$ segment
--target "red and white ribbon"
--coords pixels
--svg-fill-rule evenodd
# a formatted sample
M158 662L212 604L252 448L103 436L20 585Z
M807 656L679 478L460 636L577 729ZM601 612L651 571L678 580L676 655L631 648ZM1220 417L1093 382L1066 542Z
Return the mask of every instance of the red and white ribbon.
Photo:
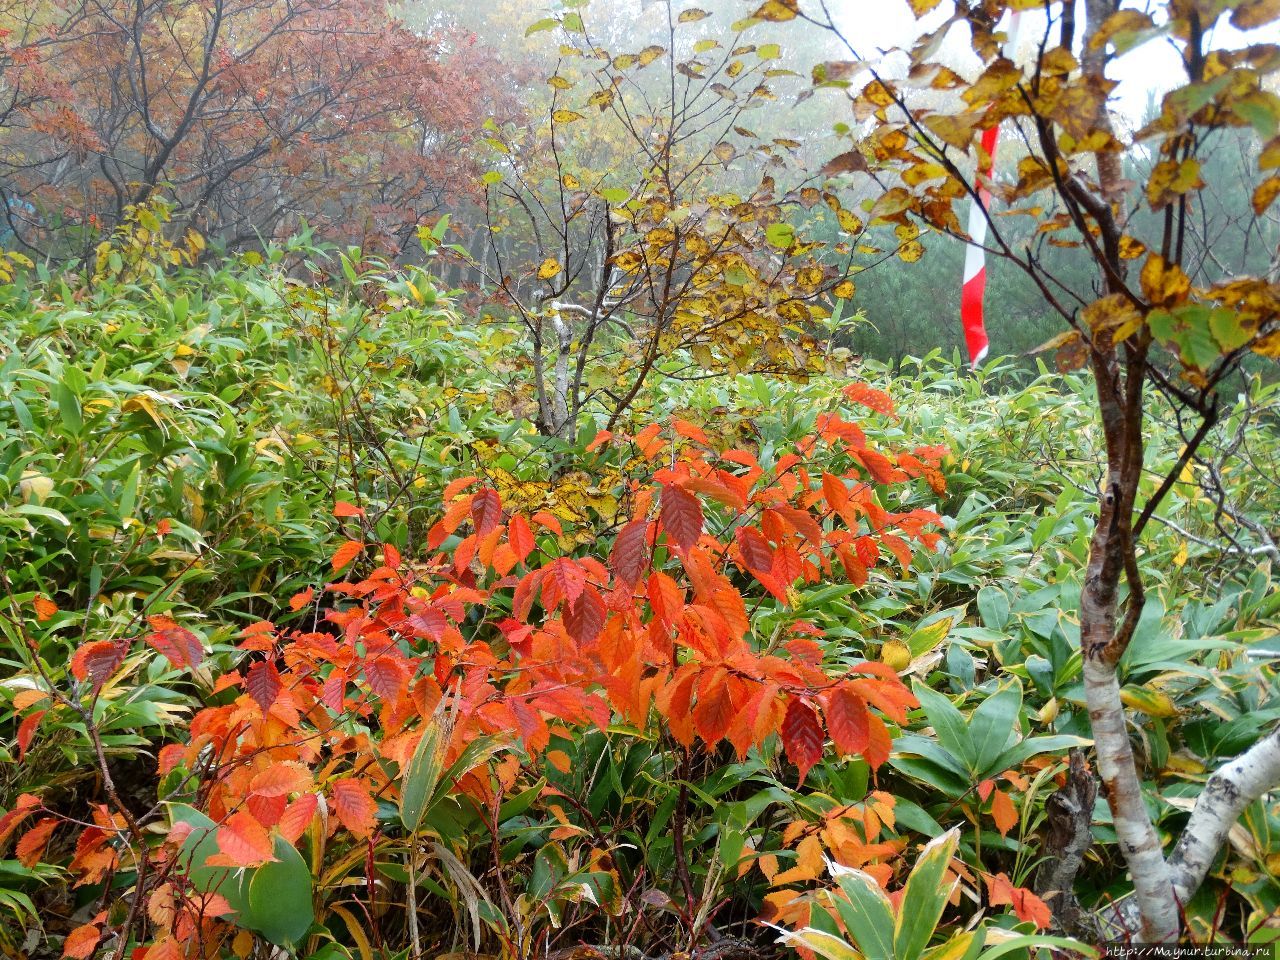
M990 182L993 176L998 134L998 125L982 132L981 145L988 158L988 165L980 172L978 201L971 204L967 233L971 239L966 248L961 296L961 320L971 365L976 368L988 354L989 342L985 327L984 302L986 281L985 244L988 223L985 211L990 206L991 194L983 184ZM1004 53L1007 58L1014 59L1022 14L1015 10L1010 16Z

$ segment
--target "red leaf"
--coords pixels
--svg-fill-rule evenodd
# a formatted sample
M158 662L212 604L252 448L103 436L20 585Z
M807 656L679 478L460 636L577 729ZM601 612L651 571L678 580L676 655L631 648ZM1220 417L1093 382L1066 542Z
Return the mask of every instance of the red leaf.
M364 671L371 687L376 694L385 701L395 701L399 699L407 686L408 678L408 671L399 658L386 653L371 657L364 665Z
M801 785L809 770L822 758L824 738L820 720L815 710L800 698L792 697L789 702L782 722L781 733L783 743L787 756L799 769Z
M660 520L663 528L671 540L684 551L690 550L697 542L701 535L703 527L703 514L701 504L697 498L679 486L671 484L662 488L660 503Z
M617 535L610 554L610 567L618 581L633 589L648 566L649 560L647 544L648 521L643 518L638 518L626 524Z
M475 494L471 504L471 515L475 528L475 532L478 538L483 538L495 529L501 521L502 510L500 496L494 488L483 488Z
M774 551L768 540L760 531L753 527L742 526L737 528L735 535L743 561L749 570L757 576L770 575L773 563Z
M174 666L179 668L196 667L204 660L204 649L200 638L189 630L166 618L155 617L151 621L154 630L146 636L146 642L165 657Z
M514 515L509 522L507 535L509 544L520 562L524 562L536 546L536 542L532 531L526 520L521 515Z
M70 932L63 943L63 956L77 960L86 960L93 952L101 936L100 928L94 924L86 924L77 927Z
M71 673L79 680L92 679L95 686L103 684L123 661L127 652L127 647L124 643L103 640L91 642L78 648L71 661Z
M17 742L19 749L19 756L20 760L24 758L40 722L47 710L39 710L25 717L19 727L17 735Z
M581 644L587 644L595 640L603 628L606 615L606 607L603 599L595 588L588 585L584 589L577 603L566 608L563 617L565 627L570 636Z
M342 501L337 501L333 509L333 515L338 518L363 517L365 514L365 510L348 502Z
M558 558L545 568L549 574L546 580L553 581L554 585L567 600L570 607L576 604L586 585L586 574L580 565L569 558ZM545 594L550 583L544 586L544 605L553 606L546 603Z
M838 750L844 755L861 755L867 748L869 741L869 730L867 708L864 700L848 686L842 685L835 688L829 696L825 705L825 711L830 734Z
M344 778L332 783L333 807L340 822L353 834L359 837L366 837L371 834L375 823L376 804L365 783L353 778Z
M278 672L274 664L268 661L259 661L250 668L246 677L246 686L253 699L258 703L265 714L276 701L281 691L282 687Z
M221 857L209 857L209 863L219 865L239 867L253 867L274 860L273 842L266 828L247 811L241 810L230 817L217 831L216 841L220 854L227 859L224 864Z
M332 567L335 572L348 565L364 548L364 543L349 540L343 543L335 552L332 558Z

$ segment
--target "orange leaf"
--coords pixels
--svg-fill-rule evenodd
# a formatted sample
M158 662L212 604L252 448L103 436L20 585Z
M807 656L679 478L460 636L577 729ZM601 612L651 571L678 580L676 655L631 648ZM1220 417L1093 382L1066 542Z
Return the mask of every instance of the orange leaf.
M48 621L59 612L59 608L55 602L48 598L42 595L38 595L33 599L33 604L35 609L37 620L41 622Z
M94 924L87 924L76 927L66 938L63 945L63 956L79 960L86 960L93 952L101 936L100 928Z
M313 599L315 594L313 588L308 588L304 591L296 594L291 597L289 603L290 609L295 612L309 605Z
M993 906L1010 905L1021 920L1034 923L1037 927L1043 929L1048 927L1052 920L1052 914L1048 907L1036 894L1025 888L1013 886L1005 873L993 875L984 875L988 888L989 903Z
M507 534L508 542L518 560L523 563L537 545L532 531L527 521L521 515L515 515L509 521Z
M17 731L17 742L19 749L19 759L24 758L40 722L47 710L39 710L24 718Z
M833 741L840 752L847 755L860 755L867 749L870 737L866 702L848 685L842 685L832 690L825 705L828 725Z
M59 824L57 819L50 817L45 817L40 820L20 838L15 848L15 852L19 861L26 867L30 868L38 863L50 836Z
M722 669L716 669L704 682L699 692L697 703L692 712L695 727L700 737L709 745L715 745L726 735L734 718L735 710L727 673Z
M216 842L222 857L209 857L209 863L237 867L253 867L274 860L273 843L265 827L247 811L241 810L230 817L217 831Z
M1018 823L1018 812L1009 794L1002 790L995 790L992 801L991 812L994 822L1002 836L1007 836L1008 832Z
M288 805L277 824L282 836L292 844L296 844L311 822L318 807L318 797L314 794L308 793L301 796Z
M375 823L376 804L365 783L355 778L345 778L334 782L332 786L334 810L340 822L353 834L359 837L366 837L371 834Z
M161 940L147 949L142 960L184 960L184 953L182 948L174 938L170 936Z
M364 543L349 540L342 544L335 552L332 558L332 567L335 572L348 565L364 548Z
M14 697L11 704L13 710L19 712L23 711L37 703L47 700L49 696L45 691L36 689L25 689L18 692Z
M297 763L275 763L256 774L250 783L250 792L265 797L281 797L293 793L299 793L309 789L311 782L311 775L305 767Z
M337 501L334 506L333 511L333 515L338 518L363 517L365 514L365 510L348 502L342 501Z

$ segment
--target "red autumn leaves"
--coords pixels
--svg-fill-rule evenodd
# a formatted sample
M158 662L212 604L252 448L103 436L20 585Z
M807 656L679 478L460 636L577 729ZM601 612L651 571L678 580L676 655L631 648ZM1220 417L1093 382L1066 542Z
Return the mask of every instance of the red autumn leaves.
M477 477L463 477L445 488L443 514L428 534L432 556L410 568L391 545L374 566L368 544L350 539L337 548L331 566L350 577L327 585L328 604L310 589L288 602L293 611L316 610L327 629L282 630L267 621L245 628L240 667L215 679L218 702L193 716L185 740L162 749L159 772L199 769L205 755L221 758L215 776L206 776L201 808L219 825L213 865L250 867L271 861L278 837L291 844L319 824L365 839L377 832L377 798L395 801L402 771L422 735L423 723L447 694L453 719L444 759L449 764L478 736L518 737L529 754L546 752L553 731L608 726L616 716L643 728L654 720L685 748L728 742L739 756L775 741L802 781L830 748L883 765L891 747L885 716L901 724L916 700L890 668L869 662L833 671L825 664L820 630L793 619L773 638L754 636L753 612L768 597L776 610L793 606L803 586L840 577L862 584L887 558L908 565L913 545L934 546L938 517L926 511L889 512L873 485L902 482L936 468L937 450L892 455L870 449L859 427L824 413L816 434L768 464L748 450L716 451L698 428L678 421L666 432L655 424L631 438L611 434L597 444L629 459L634 478L618 498L632 508L604 552L571 553L579 539L550 512L517 510ZM201 638L171 620L154 617L144 641L176 667L198 667L205 657ZM132 649L123 643L88 643L72 659L73 674L101 686ZM21 839L23 854L38 857L58 821L49 818ZM489 778L463 774L449 788L484 799L493 788ZM342 503L333 511L339 519L360 518L361 509Z

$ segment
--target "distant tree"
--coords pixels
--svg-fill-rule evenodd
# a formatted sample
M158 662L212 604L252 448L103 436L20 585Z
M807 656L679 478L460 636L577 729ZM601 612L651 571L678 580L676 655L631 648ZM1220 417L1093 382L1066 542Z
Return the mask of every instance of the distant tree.
M128 208L161 191L173 200L175 223L197 228L233 246L254 242L305 217L347 240L396 251L447 196L466 187L468 135L499 108L490 78L498 73L488 52L465 34L416 34L391 16L384 0L216 0L176 3L159 0L31 0L9 4L3 18L15 24L0 51L5 103L0 106L0 208L21 245L42 252L84 252L67 244L119 223Z
M596 409L613 427L652 378L700 379L722 372L755 371L804 376L824 368L823 350L814 348L815 324L827 319L833 299L851 293L847 267L865 225L832 194L808 184L796 161L801 142L759 133L780 102L777 86L796 76L779 65L782 48L699 26L711 13L659 3L650 12L659 22L661 42L628 39L626 49L609 49L578 10L535 22L529 34L551 33L558 42L558 63L545 81L549 91L546 117L535 126L492 124L483 239L470 253L500 312L508 312L527 336L542 433L563 437L574 435L584 409ZM835 225L821 241L802 227L824 219ZM900 239L909 256L915 236L906 230Z

